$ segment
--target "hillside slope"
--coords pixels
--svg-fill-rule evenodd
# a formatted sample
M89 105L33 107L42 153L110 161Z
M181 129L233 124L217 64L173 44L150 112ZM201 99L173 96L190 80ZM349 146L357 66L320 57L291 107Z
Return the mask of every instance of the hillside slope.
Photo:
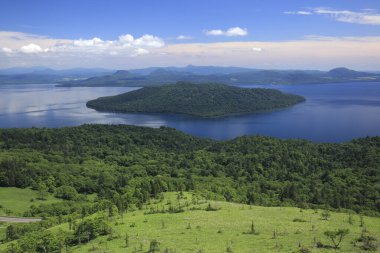
M158 199L152 199L139 210L134 208L122 215L114 214L110 217L109 211L99 212L82 219L78 217L76 223L81 224L94 219L104 220L109 227L108 233L104 235L99 235L89 242L85 241L78 245L72 245L69 249L72 253L93 252L107 252L111 253L124 252L149 252L153 241L157 241L157 252L206 252L210 253L231 252L247 253L256 252L264 253L291 252L341 252L350 253L363 252L363 242L351 243L356 241L364 235L375 239L375 243L380 240L380 234L377 228L380 226L380 217L368 217L345 213L329 212L328 220L323 218L324 211L320 210L302 209L291 207L264 207L208 200L194 193L182 192L170 192L164 194ZM33 235L25 236L21 240L0 244L0 252L6 252L6 248L11 248L12 243L17 243L24 249L31 246L24 243L44 245L33 238L60 238L75 233L67 222L53 227L44 232L37 232ZM349 233L341 242L339 250L332 249L332 242L323 234L326 230L348 229ZM54 242L50 241L48 245L52 246Z

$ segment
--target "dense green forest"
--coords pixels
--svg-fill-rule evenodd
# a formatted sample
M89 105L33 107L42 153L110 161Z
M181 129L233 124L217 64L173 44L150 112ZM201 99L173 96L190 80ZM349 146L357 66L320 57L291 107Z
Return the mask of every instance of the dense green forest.
M176 84L166 85L155 87L148 87L114 96L107 97L103 97L87 102L87 106L100 111L123 112L177 113L180 113L203 117L217 117L235 114L250 113L289 106L304 101L304 98L298 95L286 94L274 89L258 89L241 88L218 84L195 84L180 82Z
M224 201L266 206L297 206L301 208L319 208L355 212L361 215L380 215L380 137L370 137L339 144L318 144L303 140L283 140L262 136L240 137L230 141L216 141L194 137L167 127L157 129L120 125L85 125L78 127L51 129L0 129L0 187L33 188L37 194L38 203L31 198L30 207L22 215L33 217L44 217L41 222L26 224L7 224L3 241L7 253L30 252L64 252L71 252L70 248L78 247L99 237L108 236L108 240L122 237L113 231L124 231L127 225L117 229L118 222L124 224L123 215L140 208L143 215L180 213L186 210L194 210L194 223L201 211L218 211L218 208L204 202L198 203L200 199ZM179 192L179 198L184 191L193 192L191 206L187 200L175 205L168 201L166 206L145 206L153 199L162 199L165 192ZM375 248L376 239L363 230L357 245L363 248ZM229 209L237 215L241 215L239 208L221 204L225 210L226 219L231 216ZM335 237L349 232L345 230L327 230L326 235ZM322 221L329 219L330 213L322 212ZM158 247L158 242L151 239L149 247ZM212 221L220 218L216 213L208 226L213 228ZM293 222L305 222L302 217L294 218ZM315 242L318 247L331 247L319 242ZM317 219L313 213L308 213L309 219ZM121 215L118 221L111 218L117 214ZM286 213L298 213L291 209L286 209ZM264 229L277 229L273 224ZM273 218L268 217L258 221L264 222ZM341 221L336 221L338 226L343 226ZM239 220L239 224L245 224L245 220ZM355 228L355 237L360 232ZM316 223L323 226L319 218ZM268 211L281 214L273 209ZM50 199L45 203L40 201L45 199ZM184 220L179 215L175 219ZM277 238L276 230L272 238ZM132 222L128 227L136 226ZM126 234L126 246L129 239ZM364 224L362 217L359 224ZM208 229L205 236L210 236Z
M263 205L310 205L349 209L370 214L378 214L380 210L380 137L374 137L354 140L348 143L336 144L319 144L301 140L282 140L263 136L242 137L229 141L216 141L197 138L169 128L154 129L131 126L85 125L78 127L55 129L0 129L0 187L32 187L37 190L43 185L49 191L64 199L73 200L77 198L77 194L86 194L97 193L100 198L105 198L126 209L130 203L142 204L151 197L165 191L194 190L199 191L214 198L230 201ZM45 211L35 208L29 215L39 215Z

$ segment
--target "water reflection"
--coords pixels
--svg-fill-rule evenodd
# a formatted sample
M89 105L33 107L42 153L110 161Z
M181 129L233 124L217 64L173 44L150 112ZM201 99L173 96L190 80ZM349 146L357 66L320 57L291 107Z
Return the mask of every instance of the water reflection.
M0 127L56 127L80 125L86 123L119 124L130 124L150 127L169 126L194 135L216 139L230 139L237 136L261 134L284 138L302 138L317 141L326 141L333 142L344 141L358 137L380 135L380 83L347 83L345 84L302 85L292 86L263 86L280 89L285 92L298 94L306 97L307 101L292 107L269 112L264 112L251 115L235 116L219 119L203 119L182 115L148 114L128 114L100 113L85 107L86 101L102 96L113 95L137 89L120 87L58 88L52 84L42 85L0 85Z

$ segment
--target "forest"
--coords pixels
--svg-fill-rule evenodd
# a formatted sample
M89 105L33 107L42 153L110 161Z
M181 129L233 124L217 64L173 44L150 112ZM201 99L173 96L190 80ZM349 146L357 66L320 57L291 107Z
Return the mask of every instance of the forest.
M55 129L0 129L0 187L36 188L43 187L50 192L54 192L58 197L70 200L76 198L78 194L88 194L97 193L99 197L118 203L121 197L126 209L129 202L141 204L151 197L163 192L196 190L217 199L236 202L269 206L276 205L293 205L320 206L349 209L359 212L376 215L380 213L380 177L380 137L372 137L357 139L343 144L315 143L303 140L284 140L263 136L241 137L228 141L216 141L194 137L167 127L155 129L134 126L110 125L82 125L84 126Z
M200 199L231 202L259 206L292 206L301 208L333 210L351 213L359 215L363 225L362 215L375 216L380 215L380 172L380 137L370 137L339 144L315 143L303 140L284 140L261 136L241 137L228 141L217 141L194 137L167 127L156 129L122 125L85 125L78 127L70 127L55 129L42 128L18 129L0 129L0 187L31 188L38 193L38 201L54 197L61 200L32 204L22 215L28 217L43 217L41 222L25 224L11 224L6 227L4 242L8 253L29 252L62 252L89 242L105 235L113 241L115 225L110 226L110 217L144 209L144 216L151 214L180 213L186 210L219 211L217 207L199 201ZM148 207L152 199L163 199L163 194L177 192L180 200L183 192L193 192L192 205L187 201L180 202L176 205ZM358 242L361 248L375 249L376 238L364 231ZM347 230L328 230L325 234L334 240L335 249L340 248L335 238L347 236ZM158 242L152 239L149 252L157 252ZM238 215L239 209L223 204L225 212L230 209ZM322 220L329 220L330 214L326 210L322 215ZM295 218L292 222L307 222L302 218ZM62 223L68 224L68 229L62 230ZM332 247L318 242L321 248ZM211 219L219 219L218 214ZM129 238L126 234L126 245ZM273 236L277 238L276 230Z
M103 97L87 102L87 107L95 109L99 111L124 112L170 113L178 113L187 114L200 117L221 117L234 114L254 113L255 112L285 107L290 106L305 101L303 97L296 95L283 93L277 90L257 88L253 89L234 87L226 85L209 83L199 84L195 84L183 82L177 82L179 83L157 87L145 87L141 89L110 97Z

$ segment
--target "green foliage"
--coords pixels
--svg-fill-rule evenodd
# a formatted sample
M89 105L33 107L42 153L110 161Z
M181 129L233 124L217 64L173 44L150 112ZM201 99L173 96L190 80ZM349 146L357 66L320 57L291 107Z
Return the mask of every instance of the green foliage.
M376 237L368 233L369 232L365 229L363 229L363 230L359 238L358 238L354 241L354 245L357 247L361 248L362 250L369 251L376 251L378 248L377 241Z
M333 244L335 249L338 249L340 244L344 238L349 232L349 230L347 229L339 229L335 231L326 231L325 230L324 235L331 240Z
M5 234L5 241L12 241L21 238L25 235L31 233L36 233L42 231L47 228L52 227L50 226L55 225L57 224L52 221L48 220L44 220L44 221L32 223L13 223L7 226Z
M218 117L232 114L251 113L259 111L284 107L292 105L304 101L304 98L297 95L285 94L277 90L269 89L255 89L241 88L218 84L194 84L181 82L173 85L166 85L158 87L146 87L142 89L129 92L119 95L108 97L103 97L87 102L88 107L101 111L124 112L180 113L203 117Z
M243 232L243 234L259 235L259 233L256 229L254 222L252 220L250 228L251 229L247 232Z
M46 200L38 200L38 192L27 188L4 187L0 187L0 203L3 207L0 210L0 216L5 214L7 216L20 216L30 209L31 204L32 205L49 204L61 201L55 198L50 194L46 195ZM0 158L1 156L1 150L0 152Z
M38 199L42 200L46 200L46 198L48 194L48 186L47 188L46 184L40 182L38 185L37 192L38 190Z
M129 237L128 233L125 233L125 238L124 239L125 243L125 247L128 248L129 246Z
M216 201L212 203L221 208L218 212L208 212L204 210L209 202L197 194L198 203L186 205L187 202L191 203L192 193L184 192L184 197L177 202L177 192L164 193L165 199L152 199L143 205L143 209L125 212L123 217L116 215L111 219L108 218L108 209L86 217L83 220L101 218L112 228L112 233L94 238L88 243L87 238L83 237L80 246L74 235L77 226L82 222L81 218L77 214L72 225L73 229L69 230L69 222L51 227L47 230L59 237L62 233L61 229L68 233L67 239L60 239L64 249L60 252L70 252L74 253L93 252L148 252L151 240L155 238L159 240L160 252L184 252L188 251L197 252L201 249L205 252L225 252L227 245L231 247L233 252L250 253L253 247L257 252L267 253L280 252L292 252L297 249L307 248L315 252L326 252L331 251L331 246L323 246L323 248L314 248L316 241L324 236L323 231L339 228L350 228L350 234L342 241L339 252L352 253L362 250L362 242L351 243L362 235L362 229L358 226L350 226L347 222L347 213L338 213L331 210L331 217L328 221L320 220L320 214L311 209L303 209L302 216L307 223L295 223L288 217L296 217L300 215L299 208L291 207L266 207L227 202ZM172 214L164 213L158 213L146 216L144 211L163 207L169 208L168 202L184 206L185 212ZM378 231L380 219L376 217L365 217L367 223L366 234L378 240L380 235ZM252 217L254 220L255 230L259 229L260 233L256 235L244 234L250 232L252 225ZM16 244L17 240L0 245L0 252L4 251L12 242ZM125 249L125 236L127 232L129 237L129 246ZM271 239L274 230L276 233L276 239ZM31 233L38 233L47 229L45 228ZM192 229L185 229L190 222ZM315 230L310 229L312 224L315 224ZM166 228L161 229L163 220ZM30 236L26 233L22 238ZM199 206L199 210L192 208Z
M97 193L98 200L107 200L117 207L118 211L126 211L136 206L140 208L151 198L158 197L161 192L195 190L210 199L224 200L261 205L295 205L293 206L344 208L367 214L378 214L380 210L379 202L380 192L376 186L380 180L379 166L380 162L380 137L364 138L341 144L317 144L300 140L282 140L266 137L242 137L229 141L213 141L190 136L169 128L154 129L129 126L84 125L80 127L56 129L0 129L0 136L0 186L31 187L38 186L40 182L49 182L57 189L74 189L81 195ZM83 209L76 203L44 205L34 202L28 216L37 216L65 215Z
M329 210L323 210L323 212L321 214L321 219L324 220L328 220L330 217L331 216Z
M75 188L71 186L64 185L57 188L56 187L55 193L55 197L67 200L74 200L78 198L78 194Z
M293 252L296 253L311 253L312 252L309 248L302 246L300 248Z
M112 229L109 225L105 220L105 219L101 217L96 217L98 218L88 218L82 221L77 225L75 230L74 233L73 243L77 243L79 244L83 242L89 242L89 241L94 239L99 236L103 235L107 235L111 233Z
M206 208L205 207L205 211L218 211L218 208L217 207L213 207L210 202L209 202Z
M150 253L154 253L159 251L160 250L159 247L159 243L158 241L154 239L155 240L151 240L150 243L148 252Z
M305 222L307 221L301 218L295 218L294 217L293 222Z

